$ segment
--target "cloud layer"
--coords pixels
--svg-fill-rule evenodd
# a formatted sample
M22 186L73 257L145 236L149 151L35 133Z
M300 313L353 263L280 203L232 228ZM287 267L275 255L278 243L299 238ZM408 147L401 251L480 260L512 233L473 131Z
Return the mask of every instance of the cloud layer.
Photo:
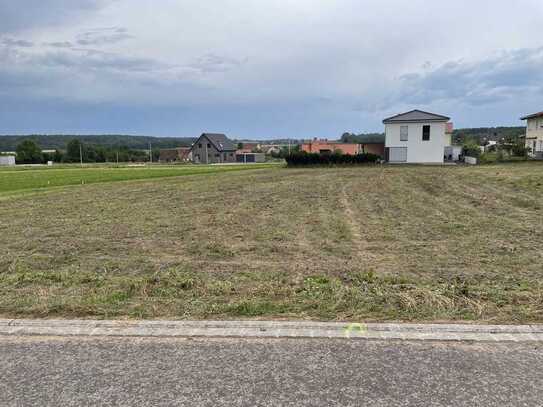
M344 131L380 131L383 116L418 107L452 116L458 126L515 125L520 114L543 109L543 33L540 22L543 17L543 4L537 0L521 0L516 6L506 2L459 0L455 3L392 0L388 1L324 0L224 0L219 3L190 0L139 1L136 7L131 0L84 0L76 2L57 0L27 0L24 10L14 2L0 0L0 96L4 102L0 108L0 134L34 132L115 132L164 135L193 135L205 130L224 131L239 137L336 137Z

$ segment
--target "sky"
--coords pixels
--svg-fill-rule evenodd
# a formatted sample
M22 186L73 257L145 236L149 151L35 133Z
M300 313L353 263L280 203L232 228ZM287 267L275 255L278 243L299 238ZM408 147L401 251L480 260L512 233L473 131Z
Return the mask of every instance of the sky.
M124 134L193 137L203 132L222 132L234 138L337 138L344 132L383 132L383 118L415 108L449 116L457 128L522 125L519 116L543 110L543 0L205 0L0 0L0 134Z

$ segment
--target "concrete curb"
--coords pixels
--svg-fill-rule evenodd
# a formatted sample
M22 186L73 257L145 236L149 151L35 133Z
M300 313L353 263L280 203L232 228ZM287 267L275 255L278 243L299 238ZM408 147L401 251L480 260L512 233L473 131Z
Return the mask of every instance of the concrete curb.
M195 337L218 338L329 338L358 340L362 339L389 340L432 341L515 342L543 342L543 325L519 325L515 326L497 325L439 324L391 324L288 321L109 321L87 320L0 320L0 336L78 336L143 337L186 338Z

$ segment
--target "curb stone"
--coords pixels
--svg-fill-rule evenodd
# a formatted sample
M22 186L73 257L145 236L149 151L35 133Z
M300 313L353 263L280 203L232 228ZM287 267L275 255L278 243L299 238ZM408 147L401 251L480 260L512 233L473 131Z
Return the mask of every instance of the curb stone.
M0 319L0 336L80 336L143 337L188 338L192 337L219 338L321 338L353 340L388 340L433 341L507 342L543 342L543 325L481 325L459 324L397 324L321 322L298 321L143 321L57 320Z

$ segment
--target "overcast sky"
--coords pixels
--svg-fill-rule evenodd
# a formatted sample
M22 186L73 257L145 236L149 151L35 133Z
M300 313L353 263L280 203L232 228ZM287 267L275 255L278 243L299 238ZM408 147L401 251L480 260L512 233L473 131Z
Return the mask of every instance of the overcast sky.
M543 110L543 0L159 0L0 0L0 134L41 133L116 133L173 136L195 136L204 131L223 132L236 138L335 138L345 131L356 132L383 131L382 119L389 115L417 108L451 116L456 127L520 125L519 116Z

